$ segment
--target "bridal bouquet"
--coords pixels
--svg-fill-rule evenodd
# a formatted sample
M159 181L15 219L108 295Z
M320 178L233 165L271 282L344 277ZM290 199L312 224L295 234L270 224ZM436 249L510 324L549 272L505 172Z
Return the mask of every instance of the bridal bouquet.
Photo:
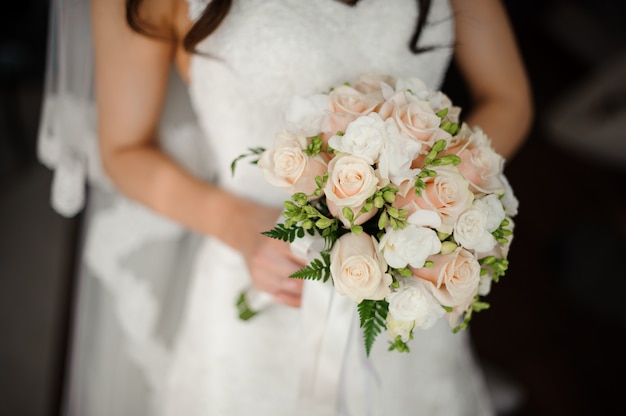
M336 291L352 300L357 308L368 355L376 337L385 329L391 337L390 350L409 351L408 343L416 330L430 328L439 318L446 318L455 332L466 328L474 312L489 308L482 299L508 268L507 256L513 232L513 217L517 212L517 202L503 172L504 159L492 149L490 140L482 130L459 123L460 111L443 92L428 89L419 79L396 79L390 76L368 74L342 85L334 86L329 92L294 98L286 114L285 128L277 134L272 149L257 148L237 159L253 155L267 181L292 195L284 204L284 222L263 234L292 243L307 236L324 240L319 256L290 277L332 282Z

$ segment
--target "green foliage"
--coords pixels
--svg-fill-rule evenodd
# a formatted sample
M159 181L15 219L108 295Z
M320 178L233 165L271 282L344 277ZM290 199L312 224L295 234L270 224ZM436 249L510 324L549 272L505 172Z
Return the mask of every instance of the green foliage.
M271 230L260 233L271 238L277 239L282 241L291 242L295 241L296 237L301 238L305 235L305 231L302 227L294 226L288 228L283 224L279 223Z
M491 306L488 303L481 300L479 295L475 295L474 301L469 309L465 314L461 323L453 329L454 334L459 332L459 331L467 329L472 318L474 312L479 312L487 309Z
M288 277L292 278L312 280L320 280L324 282L328 281L331 275L330 272L330 255L328 251L323 251L319 254L321 255L321 259L315 259L306 266Z
M376 338L386 327L386 321L389 305L386 300L362 300L358 306L358 311L360 319L360 325L364 330L364 341L367 355L369 356L372 346Z
M241 292L237 300L236 304L238 311L238 315L241 320L248 320L252 318L258 314L258 312L251 309L248 302L245 291Z
M504 276L508 268L509 263L507 259L496 258L495 256L488 256L478 261L481 266L481 275L487 274L490 270L492 274L493 281L497 283L500 277Z
M314 157L318 155L322 150L324 143L319 137L320 136L314 136L310 138L310 142L307 146L307 148L303 150L304 153L312 157Z
M262 147L258 147L254 148L248 148L249 153L242 154L235 158L231 164L231 174L234 176L237 163L241 160L249 157L260 156L266 149ZM257 157L249 162L254 165L258 164L259 157Z
M403 341L400 335L398 335L393 342L389 342L390 345L388 349L390 351L406 352L406 353L410 352L410 348L409 348L407 343ZM413 340L413 333L411 330L409 340Z

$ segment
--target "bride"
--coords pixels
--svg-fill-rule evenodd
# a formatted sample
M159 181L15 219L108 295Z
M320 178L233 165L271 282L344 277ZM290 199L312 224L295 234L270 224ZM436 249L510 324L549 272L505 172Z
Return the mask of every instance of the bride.
M493 410L465 333L452 334L447 322L415 334L410 354L388 353L383 339L378 340L369 358L365 357L356 318L340 329L309 311L307 283L287 278L305 264L286 244L260 235L278 220L284 195L263 180L254 166L239 165L236 177L230 174L230 163L249 147L270 146L290 97L319 91L369 72L421 78L430 88L438 89L453 56L464 76L475 103L464 121L484 128L499 153L511 158L525 138L532 117L528 83L503 6L496 0L91 0L98 147L78 146L86 155L79 164L64 163L62 157L55 158L57 203L76 200L68 189L80 176L81 167L92 180L87 211L65 415L110 415L489 415ZM250 285L273 297L273 305L250 321L239 321L234 303L237 294ZM305 320L320 326L330 342L316 351L303 341L314 343ZM69 127L53 123L58 131L42 128L42 151ZM65 119L79 125L86 107L77 104ZM335 333L347 333L345 344L335 344ZM80 202L63 213L71 216L80 206ZM104 174L92 174L101 164ZM60 96L45 105L62 102Z

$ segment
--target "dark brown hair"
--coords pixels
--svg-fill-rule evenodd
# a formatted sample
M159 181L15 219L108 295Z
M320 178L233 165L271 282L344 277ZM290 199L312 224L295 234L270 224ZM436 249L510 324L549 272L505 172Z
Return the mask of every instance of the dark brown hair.
M183 45L186 50L193 53L197 44L216 30L226 16L229 12L232 4L232 0L212 0L205 9L197 21L193 25L183 39ZM417 0L419 13L414 30L408 45L410 50L414 53L424 52L433 49L433 47L422 47L418 46L418 41L421 33L425 25L431 4L431 0ZM133 30L148 35L154 36L158 33L153 28L141 21L139 14L139 9L143 0L126 0L126 16L128 23ZM353 0L345 3L354 6L359 0Z

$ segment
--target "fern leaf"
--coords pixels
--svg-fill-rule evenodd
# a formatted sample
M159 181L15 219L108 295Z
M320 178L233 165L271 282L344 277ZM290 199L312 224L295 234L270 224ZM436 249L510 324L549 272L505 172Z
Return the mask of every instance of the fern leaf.
M304 279L311 280L320 280L327 281L330 274L329 266L319 259L315 259L308 265L296 272L289 276L292 278Z
M364 330L364 340L367 356L369 356L371 349L376 338L383 330L387 326L385 324L388 311L388 302L384 300L363 300L358 306L361 326Z

